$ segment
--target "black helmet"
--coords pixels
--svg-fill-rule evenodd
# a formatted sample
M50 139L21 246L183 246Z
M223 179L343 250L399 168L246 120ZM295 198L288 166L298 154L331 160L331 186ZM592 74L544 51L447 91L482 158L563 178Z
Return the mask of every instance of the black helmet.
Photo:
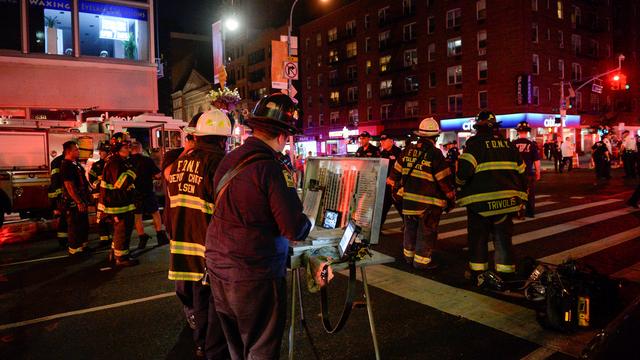
M264 97L256 105L247 122L250 127L255 128L269 128L284 131L291 135L301 133L301 124L298 118L298 109L296 105L288 95L281 93L275 93Z
M531 128L528 122L526 121L520 121L516 127L516 131L521 132L527 132L531 131Z
M98 145L98 150L101 151L109 152L111 147L111 146L108 141L100 141Z
M487 110L483 110L478 113L476 117L476 123L474 124L474 128L477 129L481 127L492 128L498 127L501 123L496 120L496 115L492 112Z
M129 145L130 143L129 138L127 133L123 132L118 132L113 135L110 140L111 150L111 151L115 153L119 151L124 145Z

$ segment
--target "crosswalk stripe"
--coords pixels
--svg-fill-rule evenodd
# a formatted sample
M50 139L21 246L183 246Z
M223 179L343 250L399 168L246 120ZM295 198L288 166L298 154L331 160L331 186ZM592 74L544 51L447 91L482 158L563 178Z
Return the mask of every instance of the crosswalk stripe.
M442 219L439 224L444 225L459 222L463 222L467 220L467 216L465 215L466 216L454 217L455 218ZM537 208L555 204L558 202L550 201L545 201L543 202L537 203L536 206Z
M436 309L455 316L459 316L551 349L573 356L578 356L591 337L584 337L570 336L544 330L535 319L535 312L530 309L508 302L470 291L458 288L400 270L381 265L367 267L367 275L368 285Z
M513 245L516 245L525 243L552 235L576 229L585 226L597 223L608 219L633 213L640 210L636 209L629 209L625 208L614 211L599 214L579 219L533 231L513 236L512 241ZM489 251L494 251L494 243L489 243Z
M553 264L559 264L568 258L575 258L573 259L581 258L608 248L640 237L640 227L636 227L629 230L592 242L570 249L541 258L538 260L540 261Z
M619 199L607 199L598 202L583 204L551 211L544 212L536 215L536 218L528 218L522 221L518 221L518 223L522 223L531 221L535 221L540 219L573 212L583 210L590 208L609 204L621 201L623 201ZM443 233L438 236L439 239L444 239L451 238L467 234L467 230L468 229L464 228Z
M640 283L640 262L638 262L633 265L619 271L610 275L613 278L621 278L625 279L629 281L636 282Z

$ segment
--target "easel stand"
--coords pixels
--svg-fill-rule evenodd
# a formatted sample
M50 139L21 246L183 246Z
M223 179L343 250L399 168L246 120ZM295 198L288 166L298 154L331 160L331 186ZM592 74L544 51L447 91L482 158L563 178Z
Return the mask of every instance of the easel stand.
M289 331L289 359L294 360L294 353L296 302L299 301L299 308L301 324L306 328L301 286L301 275L304 279L304 268L301 267L301 251L296 251L296 247L294 247L294 253L291 257L291 319ZM376 360L380 359L379 349L376 332L372 306L368 286L366 271L367 266L377 265L394 262L394 258L375 251L371 251L372 257L357 262L356 265L360 270L363 286L369 323L374 349ZM346 264L337 264L333 268L334 272L346 269ZM313 342L309 333L307 333L311 342ZM305 250L310 247L304 246Z

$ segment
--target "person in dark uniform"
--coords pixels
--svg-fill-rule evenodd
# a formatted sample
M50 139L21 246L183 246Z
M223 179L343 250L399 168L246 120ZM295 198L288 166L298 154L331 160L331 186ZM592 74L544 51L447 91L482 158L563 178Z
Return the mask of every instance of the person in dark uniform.
M313 225L304 213L291 172L277 159L284 148L289 136L300 132L295 103L286 95L278 93L263 97L257 104L247 122L254 134L243 145L226 155L218 167L214 182L216 193L215 210L207 231L206 246L206 263L216 307L229 347L231 359L278 359L286 321L286 265L288 257L289 241L305 240Z
M361 145L357 150L355 156L360 157L371 158L380 157L380 152L379 148L371 144L370 143L371 135L367 131L363 131L359 136L359 140Z
M135 189L135 182L136 174L128 158L130 154L129 141L126 134L120 132L113 135L110 142L112 153L108 159L103 172L103 179L101 183L101 190L97 209L101 222L103 217L108 216L113 224L113 232L112 249L107 259L114 262L116 266L136 266L140 261L130 258L130 240L134 225L134 215L136 194Z
M171 232L169 280L174 280L177 295L183 305L187 321L193 330L193 335L196 346L196 356L211 359L227 359L229 355L227 343L216 312L210 286L206 283L205 256L205 241L207 229L213 210L214 194L213 181L216 168L224 156L226 140L232 133L232 127L228 117L218 109L214 108L201 115L195 127L186 130L195 136L196 146L176 159L170 168L167 190L171 219Z
M162 228L162 223L159 211L159 207L153 184L154 178L159 178L161 171L149 156L145 156L142 152L142 145L138 142L134 142L131 146L132 150L130 160L136 174L135 184L138 196L135 214L135 227L139 237L138 249L145 249L150 236L145 233L144 226L142 220L144 214L151 215L156 233L158 245L165 245L169 243L166 233Z
M525 215L528 217L533 218L535 214L535 182L540 180L541 176L540 165L540 157L537 145L535 141L532 141L527 138L531 129L527 121L522 121L517 125L516 130L518 132L519 138L512 142L518 150L526 166L525 173L527 175L528 183L528 199L525 205Z
M470 257L469 263L470 277L479 286L483 285L478 276L489 268L488 257L488 241L492 236L495 247L495 268L500 278L508 280L514 276L516 269L512 246L513 224L513 216L522 209L522 203L527 200L527 180L525 174L525 166L516 147L496 131L500 124L492 112L484 110L477 115L474 127L478 133L467 140L465 152L461 155L455 181L459 188L457 205L467 207L468 225L468 238Z
M402 151L399 147L394 144L394 139L384 132L380 137L380 144L381 146L380 157L389 159L387 177L389 177L394 166ZM394 189L390 184L386 184L385 194L382 212L381 225L384 225L389 211L392 205L396 208L402 220L402 205L401 201L396 201L394 197Z
M54 215L58 217L57 232L57 238L61 249L66 249L68 242L68 227L66 217L63 213L64 210L62 200L63 184L60 173L60 166L64 158L64 153L53 159L50 166L51 175L50 184L48 190L48 196Z
M554 165L555 172L559 172L559 167L560 163L562 160L562 156L559 145L558 144L556 139L553 140L553 141L549 143L551 160L553 161Z
M448 149L447 151L446 160L449 162L452 173L454 175L457 168L457 165L460 154L459 150L457 146L456 142L453 141L448 144L447 145Z
M63 183L63 200L66 218L68 226L68 251L69 255L76 255L86 250L88 243L89 220L88 213L88 205L90 201L90 186L86 178L84 169L77 161L79 157L79 147L74 141L68 141L63 144L64 154L64 159L61 164L60 169L61 179Z
M97 206L100 193L100 186L103 176L102 176L105 164L110 151L110 147L107 141L101 141L98 146L98 151L100 159L92 164L89 173L89 180L92 186L92 197ZM102 219L98 223L99 240L100 248L109 245L112 239L110 222L106 219Z
M594 162L595 172L597 181L602 180L607 180L611 178L610 171L611 155L604 140L609 134L603 134L602 139L594 144L592 147L592 158Z

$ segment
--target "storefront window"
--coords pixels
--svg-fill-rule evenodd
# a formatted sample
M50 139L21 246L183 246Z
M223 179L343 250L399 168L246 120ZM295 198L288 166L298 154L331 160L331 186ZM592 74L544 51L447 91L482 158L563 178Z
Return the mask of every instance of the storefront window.
M77 119L73 110L61 109L31 109L31 118L37 120L53 120L74 121Z
M0 38L0 49L21 50L20 8L20 0L0 0L0 22L3 28L2 35Z
M108 4L91 1L79 0L79 7L80 51L82 55L145 61L149 61L149 44L148 11L139 8Z
M30 0L28 10L29 38L29 51L33 53L42 53L54 55L58 55L73 56L72 13L72 9L71 0L51 0L47 1L39 0Z

